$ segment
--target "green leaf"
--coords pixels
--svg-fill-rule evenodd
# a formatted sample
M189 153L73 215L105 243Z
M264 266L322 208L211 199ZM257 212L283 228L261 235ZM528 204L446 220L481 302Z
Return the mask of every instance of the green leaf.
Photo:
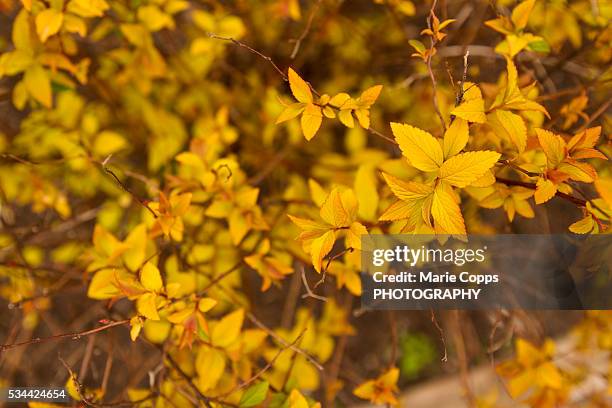
M531 42L528 44L528 48L532 51L544 53L549 53L551 50L549 45L545 40L541 39L541 40Z
M239 403L239 407L243 408L256 406L263 402L266 398L269 387L268 381L262 381L251 386L245 391L241 398Z
M408 41L411 46L418 52L422 54L423 53L427 50L426 49L425 45L421 42L413 39Z

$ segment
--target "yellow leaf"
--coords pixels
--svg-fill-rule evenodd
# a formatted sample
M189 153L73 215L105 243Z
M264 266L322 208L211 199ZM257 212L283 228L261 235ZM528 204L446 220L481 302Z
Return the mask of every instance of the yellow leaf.
M548 180L541 178L536 182L536 189L534 197L536 204L540 204L544 203L548 201L555 195L557 191L557 186L550 180Z
M367 381L358 386L353 392L353 394L360 398L368 400L375 404L396 406L398 403L397 399L394 394L398 389L396 384L399 377L399 368L393 367L375 379Z
M230 233L232 238L232 242L236 245L238 245L246 235L249 231L250 227L247 219L245 215L238 207L232 210L228 220Z
M354 119L352 115L352 111L349 109L341 109L338 114L338 118L342 124L349 128L353 128L354 126Z
M318 182L311 178L308 181L308 186L312 201L318 206L316 207L321 207L327 198L328 194Z
M215 306L216 306L217 302L215 299L209 298L203 298L198 301L198 310L203 313L204 313L210 310Z
M353 222L347 232L346 239L346 247L355 249L360 250L362 249L362 245L361 236L364 235L368 235L367 227L358 222Z
M533 209L529 203L525 200L523 200L517 199L515 195L512 196L512 201L514 204L515 209L517 213L526 218L534 218L535 215Z
M590 214L585 217L579 221L575 222L569 226L569 230L577 234L586 234L592 232L595 227L595 223L593 219Z
M346 93L339 93L331 98L329 102L329 104L333 106L338 108L342 107L345 103L351 99L350 97L351 96Z
M335 240L335 232L332 230L328 230L320 236L312 241L310 249L311 259L314 267L316 271L320 273L322 269L322 263L323 259L331 250L334 244Z
M71 374L68 378L66 382L65 387L68 393L71 398L79 402L82 398L82 392L80 391L80 387L77 381L78 381L75 375Z
M506 110L496 109L487 116L487 122L493 129L496 134L501 137L512 142L516 147L519 153L521 153L525 150L527 139L527 130L523 119L518 115Z
M609 206L612 208L612 179L599 179L595 181L595 187L600 196L605 202Z
M300 102L305 103L312 104L313 98L311 90L308 84L291 68L289 68L288 73L288 77L291 90L295 98Z
M103 16L104 12L109 9L109 7L105 0L72 0L68 3L67 10L69 12L86 18L99 17Z
M462 118L470 122L481 123L485 123L486 119L484 106L484 102L481 91L475 84L469 83L465 83L464 86L465 91L464 93L462 102L451 111L451 115Z
M103 131L97 135L93 145L93 151L100 156L105 157L122 149L127 146L126 140L119 134L115 132L106 130L108 131Z
M377 85L372 87L371 87L364 91L358 99L358 103L360 106L368 108L375 103L379 96L382 89L382 85Z
M322 114L321 109L319 106L312 104L307 104L301 118L301 126L306 140L310 140L314 137L320 126L322 122Z
M558 170L570 176L571 179L587 183L591 183L598 178L597 172L594 167L587 163L583 163L572 159L567 159L558 165Z
M479 188L487 187L495 183L496 180L494 175L491 170L487 171L480 177L470 184L470 186L475 187L481 187Z
M441 183L435 188L431 208L431 213L437 226L441 227L447 234L461 235L465 235L466 231L463 217L459 206L455 200L454 193L449 185L445 183Z
M421 216L421 201L417 200L412 201L408 201L398 200L386 209L383 214L379 217L379 221L394 221Z
M31 97L38 101L46 107L50 108L52 104L52 97L51 82L47 71L39 64L33 65L25 71L24 80L25 85L28 92Z
M160 320L159 315L157 309L156 303L157 295L153 293L148 292L139 296L137 300L136 306L138 313L147 318L153 320Z
M443 160L443 152L440 144L430 133L409 125L397 123L391 123L391 128L397 142L403 154L408 160L410 164L420 170L428 172L437 171L442 164Z
M12 32L12 40L13 44L17 50L25 51L31 54L33 53L32 36L31 37L30 20L29 13L24 9L22 9L14 20Z
M517 398L528 390L536 384L536 378L534 370L524 370L514 377L508 381L508 390L510 394L513 398Z
M493 151L475 151L473 152L468 152L456 155L444 162L440 169L440 178L452 185L458 187L464 187L469 185L484 175L489 169L495 165L501 154Z
M297 389L293 389L290 394L287 400L288 406L288 408L310 408L306 399Z
M51 36L57 33L61 27L63 22L64 14L54 9L45 9L37 15L35 20L37 33L40 39L44 43Z
M446 159L459 153L467 144L469 137L469 130L467 121L457 116L445 132L443 142L443 146L444 158Z
M122 259L124 263L130 271L135 271L139 269L145 259L146 241L147 236L146 229L146 225L143 223L135 227L129 234L124 243L125 251L122 255Z
M339 228L349 226L354 219L357 213L357 200L352 190L348 189L341 192L338 188L334 188L330 193L320 209L320 215L322 219L334 227Z
M163 284L160 272L158 268L152 262L147 262L143 267L140 273L140 281L144 288L150 291L156 292L163 288Z
M292 222L298 226L301 230L310 231L314 231L322 233L322 232L327 230L328 226L314 221L293 216L288 214L288 216Z
M206 391L215 387L224 372L226 363L223 351L208 347L201 347L197 355L195 362L195 367L198 374L198 388L205 392Z
M305 105L301 103L295 103L286 107L285 109L277 119L275 123L278 124L292 119L296 117L304 111Z
M174 22L171 16L163 12L155 5L146 5L138 7L138 18L150 31L154 32L160 30L164 28L174 28Z
M513 62L511 57L506 56L507 68L507 81L505 91L501 100L497 100L490 109L502 107L506 109L533 111L538 111L543 113L550 118L550 116L545 108L536 102L528 99L523 95L518 86L518 73L516 67Z
M211 335L211 342L214 346L221 347L226 347L230 345L235 341L236 341L241 330L244 318L244 309L239 309L225 316L213 327Z
M539 143L543 150L547 158L548 168L553 169L557 167L564 159L567 153L566 143L560 136L556 135L549 131L543 129L535 128Z
M143 327L143 323L141 318L138 316L134 316L130 321L130 327L131 325L130 334L131 340L134 341L137 339Z
M535 3L535 0L525 0L516 6L513 10L511 15L511 19L514 24L516 30L522 30L527 24L530 15Z
M358 210L358 214L363 220L374 221L376 217L376 213L378 208L379 197L377 189L377 181L374 166L369 164L362 164L358 169L355 176L354 189L359 203Z
M121 291L117 287L115 283L115 271L110 268L106 268L95 273L89 285L88 289L87 296L93 299L109 299L121 295Z
M87 27L85 22L82 18L75 15L69 14L64 15L64 22L63 24L66 31L79 34L81 37L85 37L87 33Z
M21 0L21 4L22 3L24 8L28 11L31 11L32 1L33 0Z
M395 196L401 200L406 201L412 201L424 198L433 192L433 186L412 181L405 181L397 178L386 173L383 173L383 177Z

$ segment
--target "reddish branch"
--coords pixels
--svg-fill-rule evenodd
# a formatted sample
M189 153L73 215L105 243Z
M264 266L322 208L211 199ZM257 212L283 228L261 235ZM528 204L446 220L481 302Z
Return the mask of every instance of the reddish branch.
M22 346L26 346L31 344L35 344L52 341L55 341L63 339L70 338L74 340L78 340L84 337L97 333L104 331L113 327L124 325L129 323L129 319L124 320L111 322L102 326L89 330L80 332L70 333L66 333L52 336L44 338L34 338L30 340L17 343L7 344L0 345L0 353L15 348Z
M432 34L430 47L426 62L427 67L430 78L432 83L433 91L433 102L435 110L440 120L443 130L446 131L446 124L442 114L440 110L437 95L437 83L432 67L432 60L437 40L434 34ZM435 8L438 0L434 0L427 20L428 28L433 32L432 22L435 16Z
M496 177L496 181L504 184L510 186L519 186L535 190L537 186L533 183L525 182L503 178L501 177ZM555 195L556 196L566 200L580 207L586 207L587 201L570 195L559 191L557 191Z

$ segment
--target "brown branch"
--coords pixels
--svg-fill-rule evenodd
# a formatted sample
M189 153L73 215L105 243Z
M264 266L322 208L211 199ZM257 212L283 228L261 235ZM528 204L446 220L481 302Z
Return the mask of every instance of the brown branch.
M247 387L263 375L267 371L272 367L281 354L291 347L297 345L303 337L308 328L304 328L295 339L289 344L285 346L278 350L269 362L261 369L251 377L241 384L239 384L229 391L221 395L221 398L227 397L235 392Z
M118 177L115 173L106 166L107 158L101 165L104 171L112 176L116 182L120 185L122 189L132 196L135 200L145 208L152 214L154 218L158 218L157 214L153 210L144 199L142 199L128 188Z
M308 284L305 273L305 270L302 264L301 267L301 274L302 280L306 289L307 293L302 295L302 298L308 298L308 297L323 301L327 303L328 299L322 296L318 295L313 292L312 291Z
M258 51L245 43L242 42L231 37L225 37L217 35L209 31L207 34L209 38L216 39L233 43L235 45L243 48L266 61L276 70L285 82L288 82L288 78L287 76L270 57Z
M509 160L500 160L498 163L509 166L510 167L524 174L529 177L538 177L541 175L540 174L528 171L522 168L511 161Z
M103 326L99 327L89 330L81 332L69 333L61 334L44 338L34 338L30 340L17 343L0 345L0 353L15 348L22 346L26 346L32 344L36 344L45 342L61 340L61 339L70 338L73 340L78 340L82 338L93 334L98 333L116 326L124 325L129 323L129 319L125 319L127 320L116 321L108 323Z
M206 34L211 38L231 42L235 45L245 49L268 62L281 77L283 81L288 82L288 77L279 67L272 58L251 47L245 43L230 37L222 37L210 32ZM394 138L388 136L369 126L368 132L389 142L395 145L398 145ZM311 90L315 95L319 96L319 94L315 88L308 82L307 82ZM437 104L437 98L434 91L434 96Z
M435 315L434 309L430 309L431 319L432 322L436 328L438 330L440 339L443 347L444 353L443 357L441 359L442 362L447 362L448 358L447 348L443 330L439 324Z
M308 353L295 345L291 345L289 342L272 330L265 325L250 312L247 312L246 315L247 318L258 327L263 330L275 340L280 344L294 351L303 356L320 371L324 371L324 367L312 356Z
M576 133L579 133L583 131L594 121L600 116L608 110L612 102L612 98L610 98L591 115L587 121L578 129Z
M90 400L83 392L83 387L77 378L77 376L64 359L58 354L58 358L64 367L65 367L69 374L70 378L73 382L76 390L79 396L81 401L86 405L94 407L101 406L96 403Z
M510 186L519 186L535 190L537 188L536 184L514 180L512 180L496 176L496 181L503 184ZM577 206L582 207L586 207L587 201L573 196L559 191L557 191L555 195L556 196L571 202Z
M437 83L432 67L432 60L435 47L437 43L436 39L432 34L431 39L430 47L428 55L426 62L428 72L432 83L433 93L433 102L436 113L440 120L443 130L446 131L446 124L440 110L439 105L437 94ZM433 31L432 25L432 21L435 14L435 8L438 0L434 0L427 20L428 28Z
M203 401L204 405L208 408L212 408L211 399L202 393L196 385L192 381L191 377L186 373L183 370L172 358L168 353L165 357L177 372L187 383L190 389L195 392L199 399Z
M306 38L309 33L315 16L323 0L318 0L316 4L313 7L311 11L305 28L299 37L295 40L295 44L290 57L291 59L295 59L299 50L301 46L302 41Z

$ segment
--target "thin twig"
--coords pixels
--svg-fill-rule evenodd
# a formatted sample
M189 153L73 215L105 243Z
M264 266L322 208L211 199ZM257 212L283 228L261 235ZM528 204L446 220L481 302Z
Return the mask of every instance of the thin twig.
M508 179L496 176L496 181L500 183L505 184L509 186L520 186L531 189L535 190L537 188L536 184ZM586 207L586 200L581 199L559 191L557 191L555 196L559 197L571 202L576 205L580 207Z
M432 322L438 331L443 348L444 352L443 356L441 359L442 362L447 362L448 360L448 356L446 342L443 331L436 318L435 313L433 309L430 309L431 319Z
M183 370L175 360L167 353L166 358L168 361L183 379L186 381L188 386L195 392L198 397L204 404L208 408L212 408L211 399L202 393L198 387L193 383L191 377L186 373Z
M428 72L432 83L433 93L433 102L436 113L440 120L443 130L446 131L446 124L439 107L439 104L437 94L437 83L432 67L432 62L433 54L437 41L433 35L432 35L430 39L430 47L428 55L426 62ZM438 0L434 0L428 17L427 22L429 29L432 30L432 21L435 15L435 8Z
M250 312L247 312L246 315L247 318L258 327L263 330L280 344L287 347L292 350L303 356L320 371L324 371L324 367L312 356L308 353L295 345L292 345L286 340L265 325Z
M120 185L122 189L132 196L135 200L145 208L152 214L154 218L158 217L157 215L144 199L142 199L128 188L118 177L115 173L106 166L106 164L110 156L101 164L104 171L112 176L116 182Z
M118 321L108 323L103 326L93 329L81 332L69 333L61 334L44 338L34 338L30 340L17 343L0 345L0 353L4 352L4 351L22 346L60 340L66 338L70 338L74 340L79 340L80 338L88 336L117 326L124 325L129 323L129 319Z
M316 294L312 292L312 291L308 284L305 273L305 270L302 264L301 267L301 272L302 280L306 289L307 293L302 295L302 298L306 298L310 297L327 303L328 299L322 296Z
M227 397L235 392L247 387L263 375L267 371L271 368L282 353L289 349L293 346L298 344L303 337L308 328L304 328L294 340L289 344L279 349L269 362L261 369L255 374L244 382L236 386L232 389L221 396L221 398Z
M295 40L295 44L290 57L291 59L295 59L300 48L302 42L307 36L310 31L314 18L323 0L318 0L316 4L313 7L311 11L305 28L299 37Z
M280 75L285 82L288 82L288 78L287 76L270 57L258 51L245 43L235 39L231 37L223 37L209 31L207 34L209 38L221 40L231 42L235 45L246 49L250 52L254 54L263 59L273 66L273 67Z

